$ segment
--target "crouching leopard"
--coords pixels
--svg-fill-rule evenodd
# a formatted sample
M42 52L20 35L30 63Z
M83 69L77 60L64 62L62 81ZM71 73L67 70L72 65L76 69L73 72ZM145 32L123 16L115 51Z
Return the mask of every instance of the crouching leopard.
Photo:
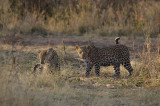
M38 69L43 69L45 65L46 66L50 69L51 73L53 70L54 69L58 71L60 71L60 63L59 58L56 51L54 50L52 49L54 48L49 48L48 50L44 50L40 51L38 55L39 55L39 59L40 63L35 65L34 68L34 72Z
M76 51L77 51L80 58L84 60L87 64L86 71L86 76L88 77L93 66L95 67L95 72L98 77L100 73L100 66L113 66L115 71L115 74L111 76L115 77L119 77L120 73L120 67L121 63L128 71L129 72L129 76L131 76L133 72L133 70L130 62L130 58L129 49L124 45L119 44L118 41L121 38L116 38L118 39L115 39L116 44L109 47L102 48L98 48L93 45L84 46L80 47L81 46L76 46Z

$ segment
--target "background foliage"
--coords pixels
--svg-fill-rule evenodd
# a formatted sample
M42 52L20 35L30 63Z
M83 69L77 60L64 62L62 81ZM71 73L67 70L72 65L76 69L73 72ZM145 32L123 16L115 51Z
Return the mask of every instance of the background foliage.
M119 1L115 0L0 0L0 29L3 34L1 33L2 36L6 31L18 29L21 33L25 34L39 32L44 34L53 33L61 33L78 35L82 35L86 33L93 33L98 35L107 36L111 35L120 36L127 36L131 35L136 36L144 36L146 32L151 34L151 36L157 36L160 31L160 0L123 0Z

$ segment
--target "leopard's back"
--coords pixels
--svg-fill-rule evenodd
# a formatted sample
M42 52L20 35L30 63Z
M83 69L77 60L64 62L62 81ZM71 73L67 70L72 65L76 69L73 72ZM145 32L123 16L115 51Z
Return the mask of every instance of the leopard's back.
M89 58L91 62L95 64L100 63L98 64L106 66L110 65L113 65L118 63L123 64L125 62L130 61L130 57L129 59L130 56L128 48L124 45L121 45L117 44L119 45L114 45L109 47L101 48L92 48L91 52L89 56L91 57Z

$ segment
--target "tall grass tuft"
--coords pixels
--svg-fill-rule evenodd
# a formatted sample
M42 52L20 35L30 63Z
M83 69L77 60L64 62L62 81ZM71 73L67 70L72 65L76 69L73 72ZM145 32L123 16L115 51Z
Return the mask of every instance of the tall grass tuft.
M71 0L67 1L63 0L55 1L57 0L27 0L29 1L21 0L4 0L6 2L0 1L0 14L1 12L0 21L0 25L4 27L2 29L3 34L10 30L19 29L22 34L39 32L45 34L52 32L53 33L61 33L65 34L65 33L78 35L82 35L85 33L97 33L95 34L100 35L105 32L107 37L108 35L129 36L144 36L144 32L143 34L142 31L147 32L151 28L153 28L151 34L154 38L154 36L158 35L160 27L159 24L159 18L160 2L155 0L151 1L135 0L124 0L120 1L112 0L86 0L88 1L82 0L76 0L78 1Z

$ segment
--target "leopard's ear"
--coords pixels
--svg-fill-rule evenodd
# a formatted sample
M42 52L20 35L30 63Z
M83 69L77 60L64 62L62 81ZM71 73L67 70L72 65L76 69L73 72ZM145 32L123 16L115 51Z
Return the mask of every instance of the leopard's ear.
M80 49L80 46L76 45L76 48L77 50Z

